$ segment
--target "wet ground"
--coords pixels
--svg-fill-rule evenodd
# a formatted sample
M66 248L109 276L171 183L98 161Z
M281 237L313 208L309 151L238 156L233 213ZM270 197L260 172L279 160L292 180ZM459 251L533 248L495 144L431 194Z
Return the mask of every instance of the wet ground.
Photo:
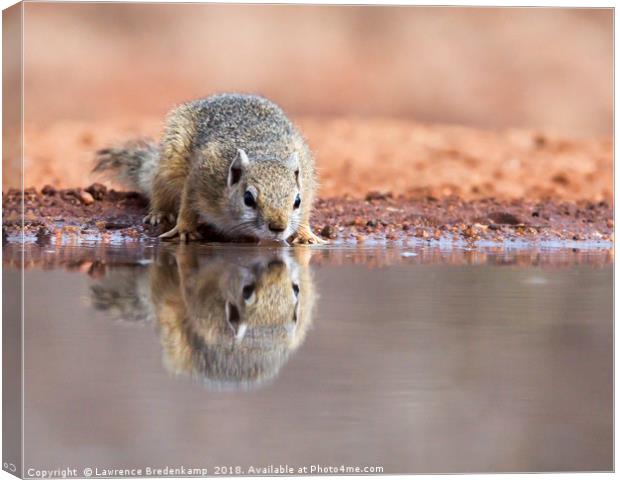
M400 246L417 243L486 244L509 246L515 244L612 248L613 244L613 208L609 201L517 200L500 200L492 197L466 200L453 196L435 197L430 194L413 196L395 195L391 193L369 192L362 198L343 197L317 200L311 223L315 231L333 244L392 244ZM3 243L14 243L23 240L29 243L74 245L101 244L120 244L137 241L152 242L162 230L142 224L142 219L147 212L148 201L138 193L111 190L99 183L83 188L57 190L50 185L40 189L10 190L3 195ZM219 240L213 233L203 228L205 240ZM22 230L22 207L24 226Z
M530 471L607 471L612 469L612 257L609 248L553 248L457 247L427 243L394 247L273 248L236 245L186 245L129 242L122 246L79 247L57 244L4 244L4 295L13 298L23 256L25 299L25 468L50 469L65 466L99 469L106 476L119 475L111 469L202 468L212 475L232 467L236 473L283 473L288 468L323 468L325 473L347 473L341 467L373 468L365 472L384 473Z

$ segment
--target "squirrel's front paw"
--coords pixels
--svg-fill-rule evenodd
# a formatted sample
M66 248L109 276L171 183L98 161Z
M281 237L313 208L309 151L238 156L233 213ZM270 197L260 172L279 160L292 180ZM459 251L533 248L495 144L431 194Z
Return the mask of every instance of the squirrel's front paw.
M329 242L315 235L309 227L301 227L298 231L293 240L292 244L325 244Z
M151 212L143 218L143 223L149 224L154 226L158 225L163 222L167 221L171 224L174 224L176 220L175 216L171 213L166 214L162 212Z
M177 224L174 228L158 236L163 239L170 239L174 238L178 236L180 241L184 243L190 240L198 240L201 238L200 235L195 228L184 227Z

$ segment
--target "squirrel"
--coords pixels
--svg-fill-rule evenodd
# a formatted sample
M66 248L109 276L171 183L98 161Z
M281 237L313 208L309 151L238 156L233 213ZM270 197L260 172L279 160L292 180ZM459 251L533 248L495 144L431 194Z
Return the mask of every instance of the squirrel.
M179 237L182 242L199 238L197 227L200 221L208 224L230 239L249 237L258 240L291 241L304 244L326 243L313 233L309 223L317 183L313 156L303 137L278 105L263 97L247 94L220 94L182 104L169 113L161 142L157 145L151 141L132 141L119 148L108 148L97 151L94 172L111 171L130 188L136 188L149 198L150 210L144 221L153 225L168 222L176 226L159 236L163 238Z
M276 377L289 358L301 345L312 322L316 294L309 264L311 251L303 249L288 250L248 250L229 252L206 253L186 245L171 246L160 250L154 261L147 266L131 267L112 267L91 286L91 305L123 323L133 322L150 323L156 327L162 344L164 366L171 374L191 377L213 390L252 389L267 384Z

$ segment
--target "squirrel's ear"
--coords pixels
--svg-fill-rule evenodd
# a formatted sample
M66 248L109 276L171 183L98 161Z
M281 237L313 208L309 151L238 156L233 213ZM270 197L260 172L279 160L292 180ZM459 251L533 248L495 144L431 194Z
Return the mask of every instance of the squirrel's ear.
M241 148L237 149L237 154L235 158L231 163L228 174L228 186L231 186L239 182L243 169L248 165L250 161L245 151Z
M233 331L235 335L235 341L240 342L243 338L247 329L247 324L241 320L238 308L230 302L226 302L225 307L226 321L227 319L228 324Z
M293 152L287 161L287 165L290 169L294 170L297 181L299 181L299 157L298 152Z
M299 168L299 157L298 152L293 152L290 156L287 161L287 166L292 169L297 171Z

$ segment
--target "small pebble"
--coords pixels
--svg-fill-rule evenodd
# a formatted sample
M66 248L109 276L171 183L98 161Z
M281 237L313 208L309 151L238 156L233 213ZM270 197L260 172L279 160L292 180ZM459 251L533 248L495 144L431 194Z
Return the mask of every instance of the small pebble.
M42 188L41 193L44 195L50 196L55 195L57 191L56 188L50 185L46 185Z
M328 225L327 225L322 228L320 232L321 236L325 237L326 238L331 238L336 235L335 234L335 230L332 226Z
M89 193L85 191L80 191L78 195L81 202L85 205L90 205L94 203L94 199L92 195Z
M98 200L102 200L105 196L107 192L107 188L105 185L98 183L94 183L86 188L85 187L85 191L89 193L93 196L94 199Z
M415 236L419 238L423 238L426 239L429 237L429 233L425 230L421 229L418 229L416 232Z
M474 238L477 236L477 232L471 225L463 230L463 235L467 238Z
M366 202L367 201L376 200L384 200L390 198L393 196L391 192L384 192L386 193L375 191L371 191L370 193L369 191L365 197Z

